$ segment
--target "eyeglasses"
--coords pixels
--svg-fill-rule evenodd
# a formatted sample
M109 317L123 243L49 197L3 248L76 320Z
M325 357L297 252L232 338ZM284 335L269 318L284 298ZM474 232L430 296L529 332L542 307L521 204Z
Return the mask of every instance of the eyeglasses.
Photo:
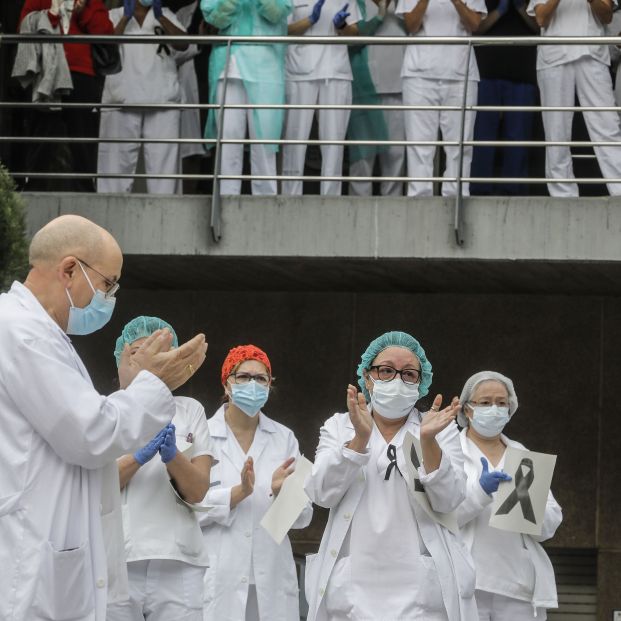
M489 407L495 405L499 407L510 407L509 401L505 399L500 399L496 401L489 399L483 399L477 402L473 401L469 401L467 405L474 406L478 406Z
M236 373L232 373L229 377L234 377L234 383L239 384L246 384L253 380L258 384L265 386L269 384L272 379L270 375L266 374L252 374L245 372L240 372Z
M379 381L391 381L395 378L397 374L400 375L402 381L407 384L418 384L420 381L420 370L411 368L399 370L387 365L372 365L370 370L375 372Z
M105 298L112 298L118 291L120 287L119 283L111 280L105 276L100 272L81 259L77 257L76 258L80 263L100 276L104 281L108 287L105 293Z

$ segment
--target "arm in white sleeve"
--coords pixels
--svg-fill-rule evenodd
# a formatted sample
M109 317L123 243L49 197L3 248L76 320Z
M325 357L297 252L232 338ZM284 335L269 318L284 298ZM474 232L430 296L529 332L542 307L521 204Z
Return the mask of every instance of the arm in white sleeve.
M451 424L435 437L442 451L442 456L439 468L427 475L423 463L419 470L420 479L425 489L429 501L434 511L441 513L448 513L456 509L466 497L466 475L464 469L464 458L459 437L459 433L456 425Z
M209 490L201 504L204 506L209 507L209 511L195 513L198 516L201 527L205 527L215 523L228 527L234 522L237 507L231 509L231 494L232 486L228 487L219 487Z
M461 528L477 517L488 506L493 502L493 497L485 492L482 488L477 478L469 479L467 483L466 497L457 509L457 518L459 527Z
M42 338L16 339L4 354L12 356L12 364L4 367L4 385L15 387L11 394L17 407L37 432L46 440L61 459L68 463L91 469L99 468L123 455L134 451L153 438L175 415L175 401L170 391L157 377L145 371L141 372L127 389L118 391L108 396L100 395L87 378L83 377L75 364L68 343L66 352L60 350L57 343Z
M363 466L367 464L370 458L369 450L364 454L351 450L344 446L345 438L339 438L338 432L337 417L346 415L337 414L325 422L320 431L320 439L312 471L305 484L306 491L312 501L320 506L327 508L333 508L339 503L357 476L360 476Z
M551 491L548 494L541 535L532 537L536 542L542 542L552 538L562 521L562 510L560 506L556 501Z

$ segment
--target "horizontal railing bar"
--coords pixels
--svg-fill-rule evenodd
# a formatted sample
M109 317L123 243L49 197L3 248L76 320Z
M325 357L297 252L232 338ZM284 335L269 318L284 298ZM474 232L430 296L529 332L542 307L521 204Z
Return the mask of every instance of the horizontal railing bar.
M621 45L621 37L578 36L560 37L541 37L537 36L519 37L451 36L417 37L395 36L274 36L238 35L234 36L212 35L119 35L49 34L3 34L0 38L0 44L12 44L41 42L151 44L167 43L174 44L200 44L221 45L246 43L251 44L309 44L366 45L370 44L393 45L441 45L505 46L509 45L522 46L557 45Z
M354 146L459 146L460 141L445 141L441 140L425 141L390 140L324 140L312 139L306 140L232 138L220 140L224 144L259 145L307 145L312 146L331 145ZM126 144L180 144L215 145L217 139L163 138L112 138L62 137L0 136L0 143L68 143L91 144L95 143ZM621 142L557 141L483 141L467 140L462 142L465 146L482 147L539 147L562 146L581 148L596 147L621 147Z
M306 181L336 181L347 182L351 181L404 182L418 181L433 182L457 182L457 177L366 177L332 176L311 175L307 176L272 175L229 175L219 174L218 178L224 180L249 180ZM159 174L137 173L132 174L120 173L38 173L10 172L12 176L19 178L87 179L104 178L137 179L213 179L213 174ZM621 178L602 179L598 178L529 178L467 177L463 176L461 181L470 183L519 184L577 183L585 184L621 183Z
M43 109L47 110L74 109L147 110L165 110L169 109L184 110L221 109L220 104L203 104L167 103L158 104L148 103L140 104L58 102L0 102L0 108L17 109ZM322 110L345 109L349 110L414 111L461 111L461 106L392 104L390 105L351 104L232 104L225 103L222 107L226 109L241 109L245 110L266 109L284 109ZM477 112L606 112L621 112L621 106L518 106L483 106L474 104L466 106L466 111Z

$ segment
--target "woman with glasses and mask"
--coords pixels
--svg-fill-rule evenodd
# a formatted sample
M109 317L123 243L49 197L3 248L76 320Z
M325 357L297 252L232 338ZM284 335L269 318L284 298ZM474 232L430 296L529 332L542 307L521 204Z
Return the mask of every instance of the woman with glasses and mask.
M524 450L524 446L503 435L504 428L517 409L518 402L512 381L499 373L484 370L470 377L465 384L460 399L462 408L458 415L458 423L464 428L460 435L468 481L466 500L460 506L457 513L464 540L471 549L477 572L476 597L480 621L524 621L534 618L546 620L546 608L558 608L554 571L547 554L539 543L552 537L562 521L561 508L549 492L541 535L537 537L496 529L489 525L493 496L502 481L512 478L502 471L507 445Z
M299 597L296 570L288 537L279 546L259 523L279 493L284 480L293 472L299 453L298 441L291 430L266 416L262 409L268 399L273 380L270 360L264 351L253 345L244 345L231 349L222 365L221 380L225 393L225 403L208 422L217 461L212 473L212 483L203 504L209 509L201 518L204 537L209 554L209 567L205 575L204 621L299 621ZM304 528L311 522L313 505L309 502L292 528Z
M422 464L418 469L421 484L432 509L441 515L454 511L465 497L466 481L458 430L454 421L460 404L455 397L449 406L441 410L442 396L437 394L430 411L424 414L416 408L417 401L428 393L432 378L432 366L418 341L405 332L388 332L373 341L363 354L358 370L360 393L351 384L347 390L347 412L334 414L322 427L313 471L306 483L307 494L317 504L331 510L318 554L307 558L306 592L309 603L308 621L372 620L443 621L476 621L477 615L474 600L474 568L468 553L456 535L430 517L409 491L406 480L407 474L402 446L408 432L421 440Z
M125 551L129 581L129 600L108 604L106 621L158 621L172 619L186 621L202 621L202 600L201 593L204 573L208 560L196 512L209 487L213 451L203 405L188 397L175 396L175 416L152 440L132 454L124 455L117 460L120 481ZM157 330L168 330L172 336L172 348L178 347L177 337L171 325L157 317L139 316L127 323L117 341L114 353L118 367L127 347L131 356ZM195 369L188 364L188 374L192 375ZM126 389L120 376L122 390Z

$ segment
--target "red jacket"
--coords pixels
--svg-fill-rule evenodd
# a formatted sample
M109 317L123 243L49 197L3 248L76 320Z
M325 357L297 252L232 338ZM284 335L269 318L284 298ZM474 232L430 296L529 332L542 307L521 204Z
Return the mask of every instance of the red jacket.
M88 0L81 13L72 15L68 34L95 34L106 35L114 33L114 26L110 20L108 11L102 0ZM71 71L94 76L94 72L90 45L82 43L63 44L68 64ZM52 0L25 0L20 17L20 23L26 15L32 12L50 9ZM53 26L57 25L59 21L59 16L48 15Z

